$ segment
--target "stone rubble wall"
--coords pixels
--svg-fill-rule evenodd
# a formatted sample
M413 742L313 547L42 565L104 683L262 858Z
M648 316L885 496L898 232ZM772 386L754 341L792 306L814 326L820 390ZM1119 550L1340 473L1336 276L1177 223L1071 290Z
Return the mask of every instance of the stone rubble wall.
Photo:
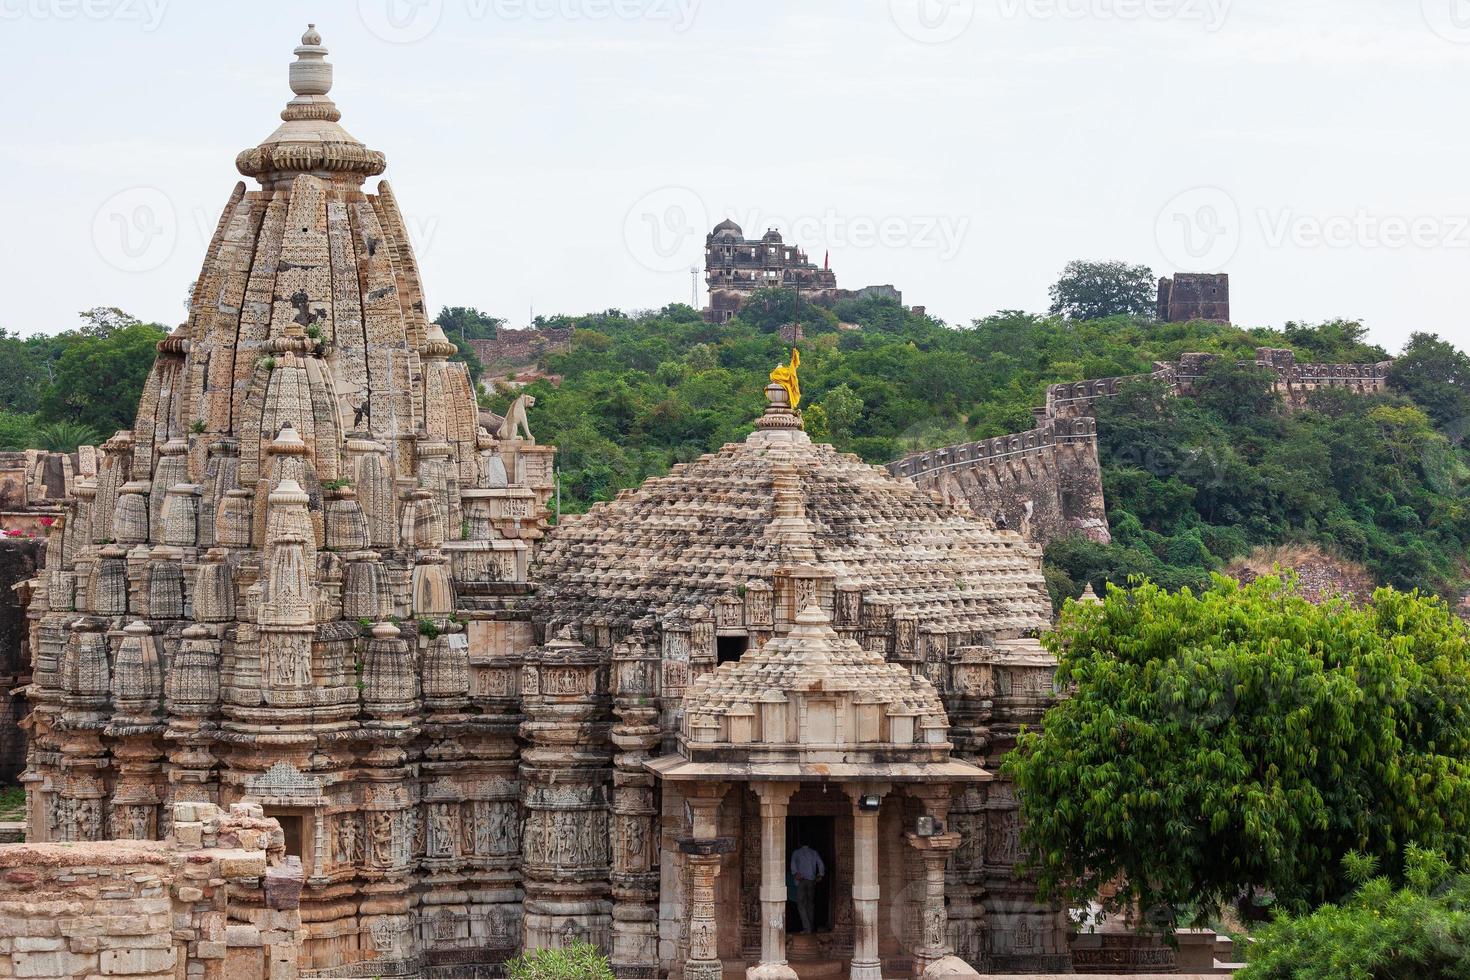
M1178 362L1158 362L1150 374L1078 381L1048 386L1044 408L1037 408L1038 427L1025 432L912 454L887 465L889 470L951 499L962 499L981 517L993 518L1043 546L1062 536L1079 533L1103 544L1112 539L1107 521L1096 435L1095 407L1100 400L1117 396L1130 383L1149 380L1163 384L1174 396L1188 395L1215 357L1209 354L1185 353ZM1312 392L1332 387L1368 396L1385 392L1392 361L1369 364L1300 364L1290 349L1258 348L1255 364L1276 374L1275 389L1290 410L1305 406Z
M71 495L76 477L96 475L97 453L95 447L83 446L76 453L66 453L32 450L0 452L0 513L10 518L14 513L38 509L55 511Z
M542 329L530 328L516 329L499 327L495 339L474 339L467 342L487 369L492 369L498 364L505 363L515 366L522 366L534 363L544 354L556 353L569 349L571 342L572 328L556 328Z
M226 814L211 804L176 804L173 836L162 842L119 840L74 844L17 844L0 846L0 978L111 977L146 980L295 980L302 933L298 906L303 877L299 859L285 857L281 826L253 804L234 804Z

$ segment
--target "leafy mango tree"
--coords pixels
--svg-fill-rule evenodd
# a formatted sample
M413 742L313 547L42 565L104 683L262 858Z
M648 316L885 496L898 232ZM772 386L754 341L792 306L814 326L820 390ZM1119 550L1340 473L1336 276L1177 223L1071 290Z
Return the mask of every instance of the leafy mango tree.
M1145 909L1171 924L1175 909L1211 910L1254 893L1271 893L1281 908L1300 911L1342 898L1352 889L1341 862L1355 852L1375 861L1390 881L1402 881L1411 844L1443 854L1458 867L1470 857L1470 631L1438 600L1384 589L1364 608L1307 602L1290 581L1266 576L1247 587L1217 576L1204 592L1167 592L1148 582L1111 590L1099 605L1069 604L1048 643L1060 658L1059 678L1071 694L1046 714L1042 732L1025 732L1004 765L1021 795L1026 841L1044 891L1080 906L1118 885L1111 909Z

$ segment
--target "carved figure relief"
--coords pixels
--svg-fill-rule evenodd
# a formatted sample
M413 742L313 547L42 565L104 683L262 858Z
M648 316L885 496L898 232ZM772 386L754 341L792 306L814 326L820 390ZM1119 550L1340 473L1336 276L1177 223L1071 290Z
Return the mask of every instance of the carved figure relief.
M391 868L394 864L395 853L394 844L394 817L391 811L373 811L368 815L372 866L379 869Z
M454 805L437 803L430 806L428 818L427 837L427 856L433 858L451 857L455 855L455 820Z
M361 860L360 821L358 814L338 813L335 819L335 835L334 858L339 864L355 865Z

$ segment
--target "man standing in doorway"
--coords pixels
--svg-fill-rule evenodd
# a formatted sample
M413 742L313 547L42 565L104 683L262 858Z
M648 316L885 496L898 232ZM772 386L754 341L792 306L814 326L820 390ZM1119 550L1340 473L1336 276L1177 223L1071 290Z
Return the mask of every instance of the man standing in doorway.
M825 876L826 868L819 853L808 845L804 844L796 849L791 856L789 869L796 884L798 910L802 923L802 931L809 934L814 931L815 899L815 891L817 884Z

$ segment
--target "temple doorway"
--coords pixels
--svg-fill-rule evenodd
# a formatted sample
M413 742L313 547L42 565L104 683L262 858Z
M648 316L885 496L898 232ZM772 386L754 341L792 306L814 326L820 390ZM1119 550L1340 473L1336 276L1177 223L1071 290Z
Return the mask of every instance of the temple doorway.
M837 859L835 843L837 821L831 816L788 816L786 832L787 851L785 861L788 883L788 897L786 921L788 934L802 932L803 923L798 906L795 882L790 873L791 859L796 850L804 845L809 846L819 854L826 872L816 886L813 907L813 932L818 933L831 933L835 920L833 904L834 893L833 884L836 879Z

